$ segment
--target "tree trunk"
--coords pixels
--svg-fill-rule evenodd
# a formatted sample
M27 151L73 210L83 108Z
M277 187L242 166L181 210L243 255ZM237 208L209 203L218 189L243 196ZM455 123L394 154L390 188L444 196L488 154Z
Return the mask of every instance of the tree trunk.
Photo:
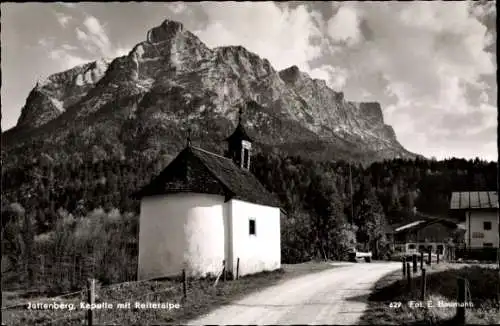
M321 247L323 247L320 249L322 249L324 260L327 261L327 259L328 261L327 256L325 252L323 244Z

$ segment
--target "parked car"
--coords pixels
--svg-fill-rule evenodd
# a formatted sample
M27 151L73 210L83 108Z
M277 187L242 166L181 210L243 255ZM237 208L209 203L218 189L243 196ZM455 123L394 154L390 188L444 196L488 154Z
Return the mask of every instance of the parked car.
M360 259L364 259L366 263L367 262L370 263L372 259L372 253L371 251L367 252L363 252L359 251L354 247L352 247L348 250L349 260L349 261L356 262Z

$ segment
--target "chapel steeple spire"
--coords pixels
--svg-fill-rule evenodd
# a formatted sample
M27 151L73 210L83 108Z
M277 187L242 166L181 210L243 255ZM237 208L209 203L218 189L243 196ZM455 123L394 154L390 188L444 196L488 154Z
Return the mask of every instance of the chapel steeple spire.
M226 154L226 156L230 158L239 166L244 169L249 170L250 164L251 151L253 140L247 133L243 125L243 109L240 105L238 112L239 112L238 123L235 130L230 136L225 139L228 143L228 148Z

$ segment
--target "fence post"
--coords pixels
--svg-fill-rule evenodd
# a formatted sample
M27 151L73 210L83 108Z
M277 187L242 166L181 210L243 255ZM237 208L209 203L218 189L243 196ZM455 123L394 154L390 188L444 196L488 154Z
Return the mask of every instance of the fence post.
M465 325L465 296L466 293L465 288L466 283L465 285L466 280L464 279L458 279L458 303L456 313L456 325ZM460 305L464 305L462 308Z
M87 313L87 322L88 326L92 326L93 324L93 306L95 302L95 278L94 280L93 278L88 280L87 290L88 296L88 303L90 306Z
M422 271L423 267L424 257L424 252L422 251L420 251L420 268Z
M439 264L440 260L440 253L438 250L437 255L437 264Z
M40 273L39 284L44 284L42 283L46 280L45 275L45 266L44 255L41 255L40 258L40 269L41 269Z
M431 265L431 250L429 250L428 253L428 258L427 265Z
M72 267L73 272L72 287L76 287L77 285L76 268L77 268L76 265L76 252L73 256L73 269Z
M420 300L423 301L425 300L426 294L426 269L424 268L422 269L421 280L421 296Z
M223 260L223 273L222 271L223 275L223 280L225 283L226 279L226 262L227 261Z
M406 261L405 257L402 257L402 266L403 276L403 280L405 279L406 273Z
M239 279L239 267L240 259L238 256L237 260L236 273L236 279Z
M83 270L82 261L83 260L79 259L78 266L79 270L78 277L78 283L80 283L81 285L83 278Z
M187 298L187 277L185 269L183 269L182 272L183 291L183 299L186 300Z
M411 290L411 274L410 263L408 262L406 263L407 275L407 289L409 293Z
M417 273L417 255L415 254L414 253L412 257L413 269L413 274Z

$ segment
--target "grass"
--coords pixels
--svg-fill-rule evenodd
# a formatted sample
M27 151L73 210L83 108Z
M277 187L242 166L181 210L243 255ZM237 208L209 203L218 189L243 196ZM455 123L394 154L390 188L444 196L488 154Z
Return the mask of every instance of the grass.
M466 300L473 303L475 307L466 309L466 323L471 324L479 324L488 325L500 323L500 307L497 295L499 280L498 270L491 266L482 266L451 264L438 264L430 268L427 277L427 295L425 301L432 301L432 307L411 307L409 301L418 301L420 296L421 276L420 271L413 280L412 289L409 293L406 288L407 282L402 280L402 275L401 271L389 274L378 282L369 298L369 307L361 319L361 323L365 324L386 325L455 325L454 317L457 309L453 307L439 307L437 302L455 303L457 299L457 278L465 278L469 281L470 297ZM402 307L396 308L390 307L390 302L400 302Z
M178 280L164 280L126 283L102 287L97 283L96 290L96 303L105 303L112 304L114 308L94 310L94 324L182 324L189 320L207 313L214 309L239 299L255 291L307 274L324 271L336 267L322 262L311 262L301 264L283 265L281 269L242 277L237 280L224 282L220 281L217 287L213 287L214 279L188 279L187 300L183 300L182 283ZM45 297L30 297L17 292L2 293L2 307L28 302L47 303L55 302L60 303L73 304L75 308L72 312L67 309L61 310L29 310L24 307L3 311L3 322L8 325L44 324L49 323L53 325L81 325L85 318L87 310L80 308L80 302L86 302L86 293L81 293L75 296L58 299L53 299ZM134 309L134 302L156 302L178 304L178 308L154 309ZM131 302L131 308L117 309L117 303Z

